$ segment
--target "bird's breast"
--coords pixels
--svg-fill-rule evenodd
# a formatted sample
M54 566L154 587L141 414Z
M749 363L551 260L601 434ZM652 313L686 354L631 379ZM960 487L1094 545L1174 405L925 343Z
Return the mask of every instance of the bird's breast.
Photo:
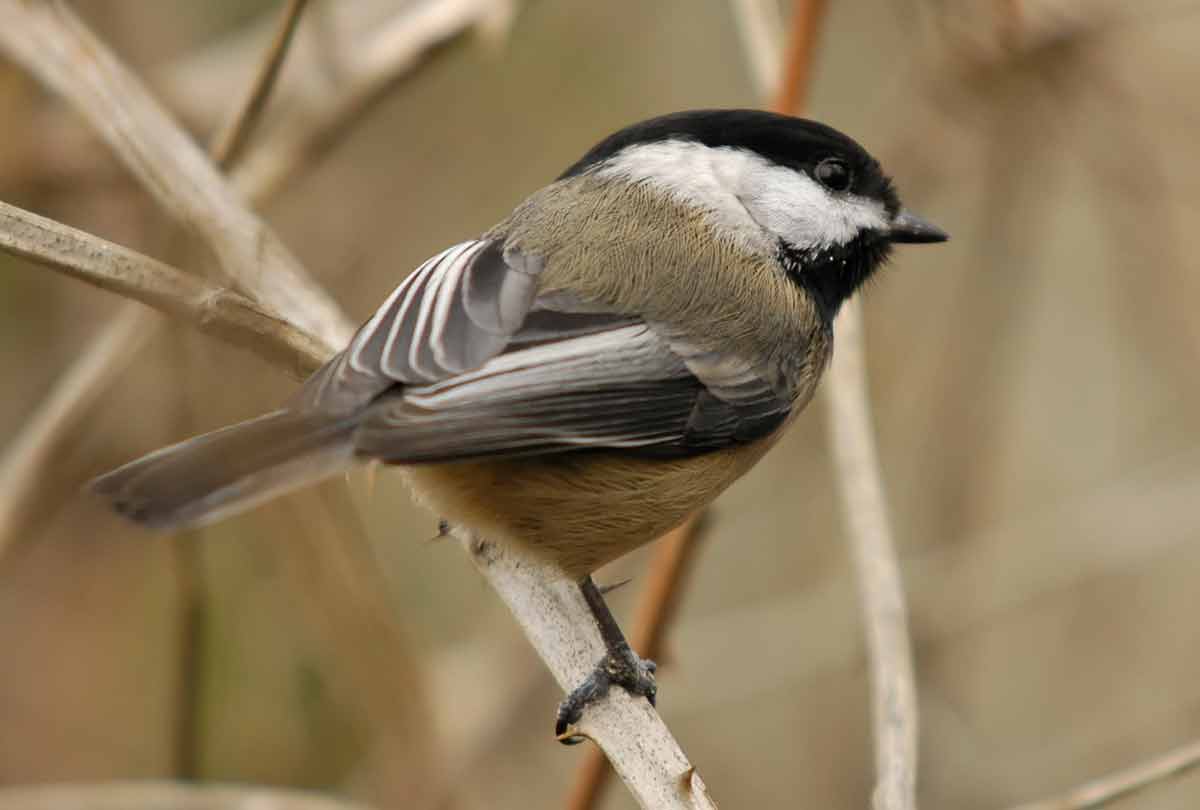
M683 522L686 517L709 503L760 459L777 438L779 432L746 445L682 459L652 460L614 452L585 452L521 459L461 462L403 468L417 501L453 524L469 527L490 540L520 544L561 567L572 579L579 579L605 564L653 540Z

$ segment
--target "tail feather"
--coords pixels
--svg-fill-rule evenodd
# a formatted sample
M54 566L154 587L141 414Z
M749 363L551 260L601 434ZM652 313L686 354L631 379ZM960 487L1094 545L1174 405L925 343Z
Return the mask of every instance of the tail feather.
M277 495L333 475L349 465L353 457L353 432L358 420L353 417L334 420L325 415L283 410L174 444L136 460L93 480L89 489L110 500L115 510L130 519L154 529L178 529L200 526L247 509Z

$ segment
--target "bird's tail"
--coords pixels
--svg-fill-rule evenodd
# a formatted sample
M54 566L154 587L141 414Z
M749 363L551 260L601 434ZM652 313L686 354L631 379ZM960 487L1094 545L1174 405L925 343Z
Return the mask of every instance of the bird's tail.
M335 420L326 415L280 410L250 421L240 423L175 444L131 462L92 481L89 488L111 501L115 510L133 521L155 529L180 529L203 525L245 510L279 494L321 480L346 468L353 458L353 432L358 419L352 417Z

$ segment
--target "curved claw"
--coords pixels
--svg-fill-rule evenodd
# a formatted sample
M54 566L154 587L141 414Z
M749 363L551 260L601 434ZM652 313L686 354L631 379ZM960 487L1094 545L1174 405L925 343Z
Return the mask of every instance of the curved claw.
M589 705L603 698L614 684L620 686L633 695L645 697L652 706L656 706L657 688L654 676L658 666L652 661L637 657L626 645L622 650L608 653L597 665L589 676L560 703L556 717L555 736L563 745L574 745L584 741L585 735L568 735L568 729L582 718L583 711Z

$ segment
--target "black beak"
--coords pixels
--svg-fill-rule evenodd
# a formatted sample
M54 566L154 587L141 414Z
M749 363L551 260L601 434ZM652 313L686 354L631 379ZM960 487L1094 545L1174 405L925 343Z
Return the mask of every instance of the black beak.
M894 243L934 243L946 241L949 237L948 233L907 209L902 209L893 220L888 235L890 241Z

